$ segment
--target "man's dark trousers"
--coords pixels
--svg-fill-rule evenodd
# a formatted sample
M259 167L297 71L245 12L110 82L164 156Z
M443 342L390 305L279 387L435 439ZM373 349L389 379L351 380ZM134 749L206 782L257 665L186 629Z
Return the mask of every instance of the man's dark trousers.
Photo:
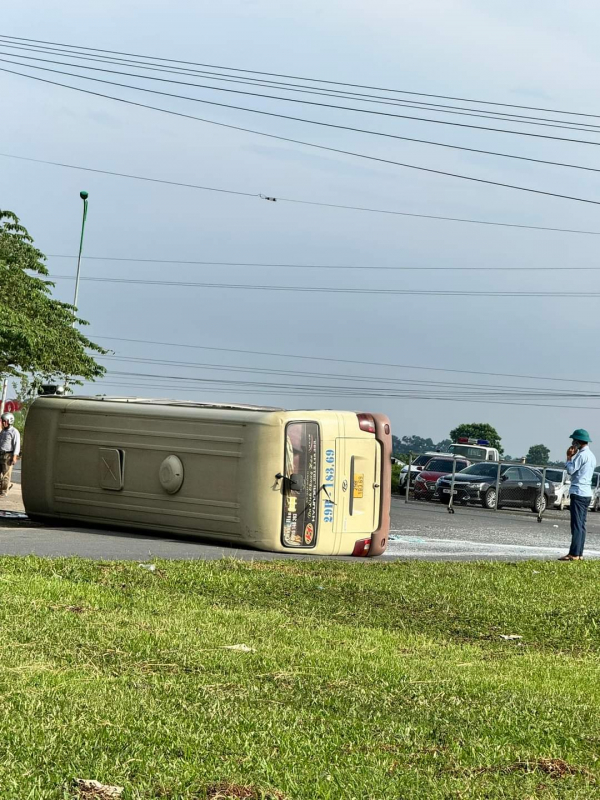
M571 531L572 538L569 555L576 556L582 556L585 543L587 514L590 498L572 494L570 497L570 509Z

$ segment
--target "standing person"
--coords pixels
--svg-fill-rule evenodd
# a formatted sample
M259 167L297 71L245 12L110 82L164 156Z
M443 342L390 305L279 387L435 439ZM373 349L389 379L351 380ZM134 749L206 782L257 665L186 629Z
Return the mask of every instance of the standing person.
M582 560L585 541L587 512L592 495L591 481L596 465L596 459L588 446L591 441L589 434L585 429L576 429L571 436L572 443L567 452L566 470L571 477L570 495L571 543L569 553L558 560L564 561Z
M20 451L20 433L14 426L14 416L10 413L5 413L1 415L0 448L0 496L6 496L11 485L12 468L16 464Z

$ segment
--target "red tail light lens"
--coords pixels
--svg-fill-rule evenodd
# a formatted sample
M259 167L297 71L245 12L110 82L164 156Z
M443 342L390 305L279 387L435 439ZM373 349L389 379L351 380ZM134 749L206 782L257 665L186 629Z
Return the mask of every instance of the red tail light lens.
M367 556L370 548L371 542L371 538L365 539L357 540L353 549L352 556L357 557L362 557Z
M357 416L359 424L360 429L363 431L375 434L376 431L374 418L370 414L362 413L358 413Z

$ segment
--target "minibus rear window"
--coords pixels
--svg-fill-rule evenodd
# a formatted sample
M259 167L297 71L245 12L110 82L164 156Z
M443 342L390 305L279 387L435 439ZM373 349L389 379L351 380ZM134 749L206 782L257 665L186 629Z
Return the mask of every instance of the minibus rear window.
M319 464L320 454L319 425L314 422L293 422L286 425L285 448L285 469L282 544L288 547L315 547L317 539L318 508L319 494Z

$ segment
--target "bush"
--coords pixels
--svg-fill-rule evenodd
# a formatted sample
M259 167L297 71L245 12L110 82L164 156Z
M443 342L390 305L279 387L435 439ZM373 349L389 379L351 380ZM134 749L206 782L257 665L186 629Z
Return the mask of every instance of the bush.
M403 464L401 463L392 464L392 478L391 476L392 484L392 493L398 493L398 483L400 474Z

